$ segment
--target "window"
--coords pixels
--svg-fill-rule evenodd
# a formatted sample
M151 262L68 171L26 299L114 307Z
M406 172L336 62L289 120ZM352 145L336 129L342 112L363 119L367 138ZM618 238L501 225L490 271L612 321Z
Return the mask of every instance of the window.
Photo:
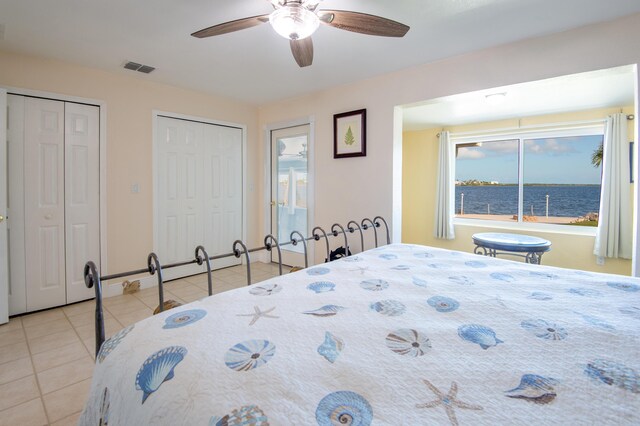
M600 200L601 167L600 162L602 154L603 130L601 126L584 129L564 129L549 131L524 133L502 137L452 138L456 146L455 177L456 217L464 218L518 222L527 222L579 226L596 226Z

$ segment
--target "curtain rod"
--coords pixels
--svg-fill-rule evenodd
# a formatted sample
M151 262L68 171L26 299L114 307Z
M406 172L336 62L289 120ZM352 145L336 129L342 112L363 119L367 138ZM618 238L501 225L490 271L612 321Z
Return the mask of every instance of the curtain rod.
M505 128L489 130L482 130L462 132L455 133L451 133L450 137L455 138L453 137L469 136L477 134L488 134L510 132L525 130L531 130L549 128L571 126L576 126L593 125L603 123L607 120L605 119L599 119L595 120L588 120L567 122L563 122L544 124L540 124L516 127ZM632 113L626 116L627 120L633 120L636 118ZM440 137L440 132L435 136Z

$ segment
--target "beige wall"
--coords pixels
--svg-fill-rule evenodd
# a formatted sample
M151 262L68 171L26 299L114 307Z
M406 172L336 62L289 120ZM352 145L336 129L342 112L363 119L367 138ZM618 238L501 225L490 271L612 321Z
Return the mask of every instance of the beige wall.
M323 225L365 216L384 215L392 224L394 240L400 241L402 225L402 130L393 124L399 120L394 111L395 107L451 95L581 72L640 63L640 52L637 48L637 41L640 37L640 13L622 19L479 51L330 89L299 98L272 103L261 108L259 116L260 126L305 116L314 116L316 121L316 223ZM333 160L332 155L332 118L334 114L366 107L368 116L367 137L367 158Z
M453 133L489 129L512 128L537 124L546 124L606 118L610 114L622 111L627 114L633 114L633 107L624 107L531 117L524 117L517 119L441 128L407 132L403 133L403 170L402 241L470 252L474 249L471 236L478 232L506 232L498 228L491 228L491 222L487 221L481 226L455 225L456 239L449 241L436 239L433 235L435 218L436 180L438 169L438 142L437 133L441 130L447 130ZM631 261L619 259L606 259L605 265L597 265L593 254L594 236L564 234L556 232L544 232L527 230L526 233L550 240L553 244L552 251L544 255L543 264L578 269L629 275L631 271ZM629 140L636 140L634 122L629 120ZM629 195L633 198L633 192Z
M66 96L74 96L95 99L105 103L107 112L107 241L108 271L117 272L146 266L146 255L153 250L152 151L152 110L158 110L195 116L247 125L248 162L248 183L256 185L259 177L255 171L259 170L256 155L258 141L257 128L257 108L231 100L151 82L147 79L121 74L109 73L61 62L0 51L0 86L50 92ZM256 190L247 194L248 212L247 234L252 244L258 241L258 218L255 212L258 202L258 195ZM131 185L135 182L140 184L140 193L131 194Z

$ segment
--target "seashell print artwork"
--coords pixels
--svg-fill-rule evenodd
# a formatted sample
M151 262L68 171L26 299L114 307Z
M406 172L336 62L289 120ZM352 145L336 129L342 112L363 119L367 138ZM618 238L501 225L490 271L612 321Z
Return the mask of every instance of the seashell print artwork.
M459 306L459 302L454 299L442 296L433 296L427 300L428 305L433 307L439 312L451 312L457 310Z
M226 366L235 371L249 371L265 364L271 360L275 354L276 346L268 340L249 340L237 344L230 348L225 354L224 359Z
M398 301L394 300L383 300L370 304L370 309L384 315L391 316L398 316L403 315L406 309L405 305Z
M162 329L170 329L183 327L198 321L203 318L207 315L207 311L200 309L190 309L192 310L187 310L173 314L165 319L165 324Z
M388 334L386 338L386 343L387 347L397 354L415 357L421 356L425 354L427 350L431 348L431 344L429 338L422 332L412 329L400 329Z
M184 358L187 353L187 348L180 346L171 346L156 352L147 358L138 372L135 380L136 390L143 390L142 405L146 401L148 397L160 387L164 382L174 378L174 369Z
M640 290L640 286L636 284L632 283L622 282L607 282L608 286L616 289L628 292L637 292Z
M360 283L360 285L363 289L371 291L380 291L385 289L388 288L389 284L387 281L379 279L368 279L370 280L365 280Z
M541 405L549 404L556 398L557 394L553 386L558 383L554 379L532 374L526 374L521 377L519 385L515 388L504 392L506 396L510 398L523 399Z
M529 331L539 338L549 340L564 340L568 334L564 328L554 323L547 322L546 320L540 319L532 319L521 322L521 327Z
M107 356L113 351L124 338L135 326L133 323L131 326L125 327L103 343L97 356L99 363L102 363Z
M275 284L265 284L267 285L252 286L250 293L257 296L269 296L278 293L282 290L282 286Z
M335 305L326 305L315 310L307 311L303 312L303 314L311 315L321 317L327 317L335 315L346 308L341 306Z
M640 393L640 373L635 370L624 365L610 360L600 359L596 359L587 364L584 371L591 378L611 386L615 386L632 392L637 394Z
M485 350L500 343L504 343L502 340L498 339L495 332L489 327L477 324L468 324L458 327L458 334L462 339L479 345L483 349Z
M319 403L315 413L317 422L319 426L332 426L339 425L362 426L367 426L371 424L373 419L373 411L371 406L365 398L355 392L349 391L338 391L325 396Z
M234 409L231 413L221 417L212 416L209 422L209 426L265 426L269 426L268 418L262 410L257 405L246 405L248 406L243 406L239 409Z
M325 332L325 341L317 348L317 352L331 363L334 363L337 359L344 347L344 341L340 338L334 335L329 332Z
M307 269L307 274L311 276L315 276L328 274L330 271L330 269L325 267L314 267L316 268Z
M313 291L317 294L325 292L334 291L335 285L334 283L326 281L320 281L309 284L306 288Z

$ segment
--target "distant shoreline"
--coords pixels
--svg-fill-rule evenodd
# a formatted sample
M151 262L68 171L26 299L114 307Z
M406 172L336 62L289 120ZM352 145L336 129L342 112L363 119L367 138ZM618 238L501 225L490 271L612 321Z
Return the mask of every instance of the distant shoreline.
M571 186L592 187L596 187L601 185L599 184L546 184L535 183L531 184L523 184L523 186L538 186L542 187L557 186ZM486 186L490 187L503 186L518 186L518 184L502 183L490 184L492 183L480 183L476 184L470 183L456 183L455 187L456 186Z

